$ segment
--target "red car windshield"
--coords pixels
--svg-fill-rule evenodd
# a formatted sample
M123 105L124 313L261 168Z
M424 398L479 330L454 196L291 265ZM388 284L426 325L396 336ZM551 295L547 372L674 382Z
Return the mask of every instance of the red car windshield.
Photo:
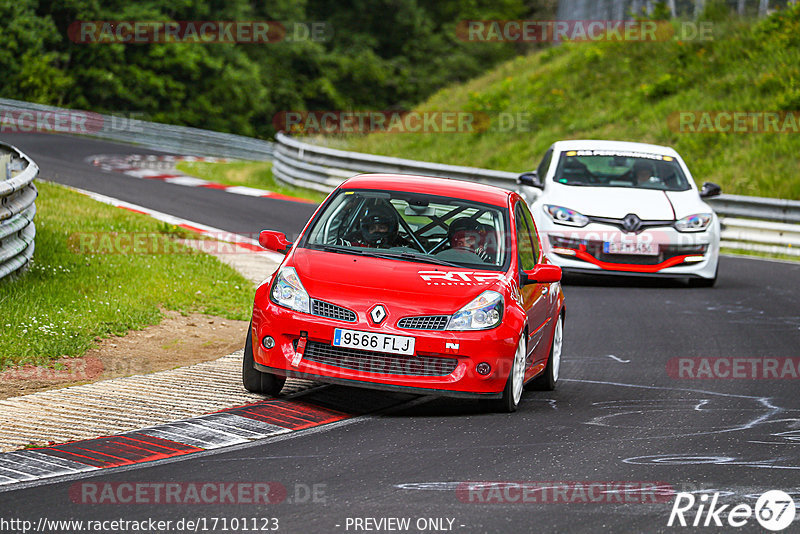
M329 202L317 216L302 246L313 248L333 247L346 252L434 263L446 262L454 265L500 271L506 264L508 244L506 240L508 215L505 208L454 198L406 192L362 190L343 190Z

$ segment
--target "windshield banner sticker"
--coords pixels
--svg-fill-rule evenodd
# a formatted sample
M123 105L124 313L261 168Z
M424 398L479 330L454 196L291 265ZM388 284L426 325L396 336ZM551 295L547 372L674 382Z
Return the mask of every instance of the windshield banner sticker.
M664 160L671 161L673 158L662 156L662 155L639 152L610 150L579 150L577 151L572 151L566 155L589 156L610 156L615 157L638 158L657 160Z

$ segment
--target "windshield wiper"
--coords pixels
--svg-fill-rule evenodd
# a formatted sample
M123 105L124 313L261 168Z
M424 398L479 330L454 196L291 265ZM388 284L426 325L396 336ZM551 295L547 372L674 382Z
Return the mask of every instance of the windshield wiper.
M373 256L388 259L396 259L408 261L414 261L424 263L428 263L458 268L462 268L462 266L454 263L427 256L404 252L377 251L374 249L365 249L364 255Z
M344 247L326 244L313 244L312 246L318 249L328 252L348 254L364 255L366 249L356 248L346 248Z

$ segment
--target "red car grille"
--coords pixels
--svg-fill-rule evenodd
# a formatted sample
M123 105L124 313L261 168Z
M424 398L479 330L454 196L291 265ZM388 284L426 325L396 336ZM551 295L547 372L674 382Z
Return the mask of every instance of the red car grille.
M356 322L356 316L355 312L343 307L337 305L314 299L312 301L312 314L317 316L349 322Z
M400 356L368 351L363 351L333 346L318 342L309 342L305 348L304 359L309 361L342 368L351 369L367 373L421 376L447 376L455 370L458 364L458 360L453 358Z
M428 316L410 317L402 318L398 323L398 327L403 329L432 330L440 331L445 329L450 318L450 316L443 315L441 316Z

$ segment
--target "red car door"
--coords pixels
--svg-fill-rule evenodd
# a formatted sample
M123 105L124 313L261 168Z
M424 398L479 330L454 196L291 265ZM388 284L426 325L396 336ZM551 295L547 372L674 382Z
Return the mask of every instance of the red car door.
M549 331L550 305L549 284L533 283L520 287L523 304L527 314L528 340L528 366L544 361L548 356L543 347L547 344L542 342L545 332ZM531 216L524 202L518 202L514 210L518 259L520 271L533 269L536 265L539 254L539 248Z

